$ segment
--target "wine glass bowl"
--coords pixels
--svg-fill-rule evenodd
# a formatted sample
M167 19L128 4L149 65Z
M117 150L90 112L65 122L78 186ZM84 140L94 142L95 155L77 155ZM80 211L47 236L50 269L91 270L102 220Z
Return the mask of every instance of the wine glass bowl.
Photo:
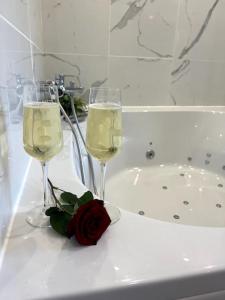
M59 112L59 107L58 103L50 102L34 102L32 103L28 103L24 105L24 148L27 153L31 156L41 161L48 161L58 153L62 148L62 138L61 121L58 116Z
M100 186L100 199L105 201L105 179L106 163L118 153L121 147L122 141L122 124L121 93L119 89L105 88L96 88L94 87L90 89L89 104L87 123L86 142L87 151L100 162L101 171ZM111 219L111 223L115 223L120 217L120 213L119 209L107 203L106 207Z

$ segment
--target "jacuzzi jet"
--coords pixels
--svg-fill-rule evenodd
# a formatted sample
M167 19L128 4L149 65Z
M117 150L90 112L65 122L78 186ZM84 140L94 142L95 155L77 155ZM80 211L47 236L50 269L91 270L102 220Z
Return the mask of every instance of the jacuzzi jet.
M149 159L153 159L155 156L155 152L152 150L148 150L146 153L146 158Z
M180 219L180 216L175 214L173 217L175 219Z
M140 215L144 215L145 214L144 211L141 210L137 213Z

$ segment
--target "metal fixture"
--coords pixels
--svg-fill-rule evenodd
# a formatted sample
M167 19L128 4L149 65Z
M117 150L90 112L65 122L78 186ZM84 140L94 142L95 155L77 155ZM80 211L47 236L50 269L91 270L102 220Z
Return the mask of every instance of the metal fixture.
M59 89L59 97L62 97L65 91L66 92L70 94L75 94L73 93L78 91L83 93L84 89L83 87L77 87L74 81L70 81L69 84L69 86L65 86L65 78L77 78L73 75L57 74L55 77L55 83L58 87Z
M180 219L180 216L176 214L172 216L174 217L173 218L177 220Z
M140 215L144 215L145 213L145 212L141 210L137 213Z
M91 176L91 178L93 189L95 194L97 194L97 190L95 180L94 168L93 167L93 162L91 157L87 151L87 149L86 151L87 153L88 163ZM85 148L86 149L86 142L85 141L81 130L79 124L73 103L71 98L71 103L72 111L75 122L77 126L78 131L82 141Z
M89 154L86 149L86 145L79 123L72 99L71 100L71 105L73 117L75 121L76 125L76 129L73 125L69 117L66 113L60 103L60 107L61 111L69 125L72 131L76 145L79 161L80 171L82 183L85 185L86 184L85 180L83 162L81 152L80 141L82 142L87 154L89 170L90 170L90 176L93 189L94 192L97 196L97 189L95 181L95 177L92 158ZM75 78L75 76L73 75L69 75L59 74L55 76L55 83L58 87L59 91L59 97L61 97L66 93L73 95L77 92L83 92L84 88L82 87L76 87L75 82L71 81L70 80L69 86L65 86L65 78L67 77L71 77Z
M155 153L154 150L147 150L146 154L146 158L149 159L153 159L155 157Z

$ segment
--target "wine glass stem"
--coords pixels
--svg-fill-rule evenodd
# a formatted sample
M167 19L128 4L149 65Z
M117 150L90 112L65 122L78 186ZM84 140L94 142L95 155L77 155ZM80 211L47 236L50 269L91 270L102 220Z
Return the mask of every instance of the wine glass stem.
M101 172L100 179L100 199L104 201L105 199L105 181L106 167L106 163L104 162L100 162L100 167L101 171L100 174Z
M41 162L42 169L43 175L43 183L44 199L44 210L46 209L49 204L49 198L48 181L48 163L44 161L45 162Z

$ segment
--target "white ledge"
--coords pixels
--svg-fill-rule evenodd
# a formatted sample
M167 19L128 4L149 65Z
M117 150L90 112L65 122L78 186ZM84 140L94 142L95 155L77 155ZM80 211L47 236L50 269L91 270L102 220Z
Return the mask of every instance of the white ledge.
M123 106L123 111L128 112L167 112L171 111L172 112L176 111L181 112L181 111L186 112L188 111L193 112L193 111L200 112L217 112L224 113L225 111L225 106Z
M180 298L224 289L225 267L225 228L199 227L180 225L154 220L123 211L120 221L110 227L96 246L84 247L79 246L75 241L59 236L50 229L34 229L24 221L29 209L40 202L41 196L41 169L38 162L33 160L31 166L12 229L7 239L7 247L1 271L0 284L0 299L67 299L116 299L167 299ZM66 141L64 151L50 162L50 177L54 184L79 195L83 193L85 189L74 176L70 160L70 143Z

